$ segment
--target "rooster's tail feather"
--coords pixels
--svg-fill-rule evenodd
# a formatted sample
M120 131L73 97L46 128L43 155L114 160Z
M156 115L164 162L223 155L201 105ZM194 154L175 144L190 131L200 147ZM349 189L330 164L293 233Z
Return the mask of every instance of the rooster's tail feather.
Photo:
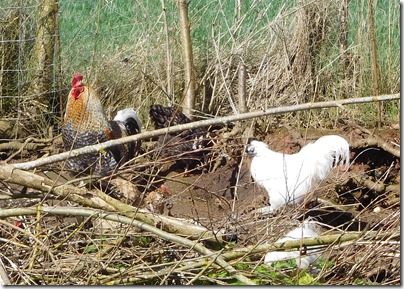
M141 122L136 112L136 111L131 108L127 108L117 112L116 117L115 115L114 121L118 121L122 122L125 126L127 133L127 135L131 135L136 134L141 132Z

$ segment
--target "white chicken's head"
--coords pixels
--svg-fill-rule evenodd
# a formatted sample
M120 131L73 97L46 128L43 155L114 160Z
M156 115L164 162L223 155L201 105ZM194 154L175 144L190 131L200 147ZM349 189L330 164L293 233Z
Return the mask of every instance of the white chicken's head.
M256 140L252 140L247 146L245 151L248 156L250 157L254 157L261 154L266 151L268 150L268 148L267 144L264 143Z

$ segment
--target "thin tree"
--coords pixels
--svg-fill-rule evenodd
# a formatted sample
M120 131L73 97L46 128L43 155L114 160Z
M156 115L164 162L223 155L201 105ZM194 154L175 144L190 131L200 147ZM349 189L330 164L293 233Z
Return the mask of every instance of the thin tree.
M192 112L195 107L195 73L194 68L192 47L190 29L190 25L188 17L188 5L186 0L177 0L178 7L179 11L179 22L181 33L182 52L184 65L185 77L185 88L184 97L182 103L183 108L183 112L187 115L192 119Z
M348 41L348 8L349 0L342 0L340 3L340 29L339 38L340 58L341 68L343 72L344 76L346 76L347 71L349 64L347 53Z
M369 8L369 22L370 28L369 32L370 34L371 52L372 60L372 74L374 86L374 91L375 95L379 95L379 81L378 70L377 55L375 37L375 31L373 13L373 1L371 0L368 2ZM382 103L378 101L378 116L377 114L378 120L378 128L381 128L382 110Z
M49 97L53 81L53 66L55 42L56 24L57 4L57 0L42 0L41 10L39 18L39 24L31 61L32 67L32 74L30 78L30 85L26 94L32 96L32 100L27 108L31 115L36 117L49 112Z

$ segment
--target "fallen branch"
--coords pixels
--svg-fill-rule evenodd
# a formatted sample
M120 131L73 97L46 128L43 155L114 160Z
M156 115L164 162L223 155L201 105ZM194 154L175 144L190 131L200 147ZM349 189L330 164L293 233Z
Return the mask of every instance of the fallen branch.
M372 138L365 140L360 141L362 142L358 142L358 147L376 146L381 148L399 158L400 158L400 151L394 148L394 146L388 143L380 137L374 134L374 133L367 129L356 124L354 124L355 128L359 130L364 133L368 134Z
M277 114L306 110L336 107L340 107L344 105L393 100L400 99L400 94L394 94L390 95L386 95L357 98L346 99L335 101L320 102L289 106L271 108L261 111L257 111L234 115L193 122L184 124L142 133L106 142L77 149L28 162L16 164L13 165L17 168L27 170L44 165L62 161L74 156L100 152L108 148L122 144L155 137L169 133L173 133L195 128L221 124L227 124L234 121L238 121L260 117Z
M39 211L43 214L80 216L101 218L106 220L113 221L133 226L141 230L152 233L166 240L189 247L211 259L238 280L247 285L256 285L253 281L241 274L224 260L221 256L217 256L210 250L204 247L203 245L180 236L169 233L147 224L119 214L105 212L88 208L64 207L39 207L37 208L20 208L8 209L0 211L0 218L24 215L36 215Z
M75 186L63 184L64 185L57 184L53 181L45 177L39 176L33 173L17 169L10 165L0 166L0 180L16 184L35 189L44 193L49 193L88 207L110 211L116 210L126 216L154 226L160 227L169 232L187 236L192 239L205 239L215 243L222 243L223 232L213 232L199 225L190 223L186 221L172 217L155 214L143 209L137 208L123 203L107 195L100 191L96 191L96 195L84 188L79 188Z
M370 138L357 141L353 144L352 143L352 147L363 148L365 148L373 146L381 148L387 152L397 157L398 158L400 158L400 150L396 149L391 145L386 142L379 137L374 136Z
M369 231L365 233L350 232L350 233L327 235L319 237L320 238L289 241L284 243L274 244L270 244L268 243L259 245L255 245L242 248L237 248L225 253L221 254L222 258L230 263L233 261L238 263L243 259L253 254L261 254L277 250L281 250L299 248L302 246L314 246L323 245L344 246L345 244L349 244L353 241L361 239L368 239L377 235L377 232ZM189 260L182 262L181 266L174 269L170 268L164 268L148 273L139 274L139 272L135 272L135 277L131 277L125 278L128 284L156 278L172 273L176 273L180 274L188 271L207 266L207 261L205 257L201 260L196 261L192 260ZM115 280L122 276L120 272L115 275L109 276L108 280ZM115 285L120 284L118 281L109 281L107 285Z
M270 251L291 249L306 246L333 245L335 246L361 238L363 239L372 238L381 234L375 231L359 232L352 232L348 233L327 235L316 238L309 238L301 240L289 240L285 242L277 244L269 244L269 243L241 248L238 248L220 255L216 254L198 243L176 235L168 233L155 227L117 213L110 213L88 208L64 207L40 207L36 208L17 208L0 210L0 218L4 218L25 215L35 215L39 212L43 214L55 215L82 216L86 217L99 218L133 226L138 229L150 232L166 240L191 248L207 257L201 261L186 261L183 265L173 271L184 272L184 268L190 269L194 269L205 266L207 263L206 258L210 259L231 274L238 280L246 284L254 284L251 280L240 274L227 262L229 261L246 257L251 254L264 253ZM145 279L147 275L151 278L164 275L168 272L164 269L150 274L146 274L141 277L127 278L134 282Z
M5 143L1 143L0 146L0 151L14 150L18 150L20 151L24 149L27 150L36 150L44 147L48 144L44 142L37 143L37 142L30 143L28 140L23 143L19 141L13 141Z
M121 212L126 216L130 217L161 228L169 232L187 236L192 239L203 239L215 243L223 243L223 237L224 233L223 231L213 232L199 225L191 223L186 220L152 213L146 210L134 207L126 204L98 190L97 192L97 196L104 201L113 207L116 211Z
M88 198L88 194L86 190L81 189L74 186L65 185L61 185L54 181L42 176L29 172L17 169L12 165L7 165L0 166L0 180L11 183L20 185L25 187L34 189L40 191L44 193L51 193L62 198L65 198L85 206L93 207L94 208L105 209L105 206L100 205Z

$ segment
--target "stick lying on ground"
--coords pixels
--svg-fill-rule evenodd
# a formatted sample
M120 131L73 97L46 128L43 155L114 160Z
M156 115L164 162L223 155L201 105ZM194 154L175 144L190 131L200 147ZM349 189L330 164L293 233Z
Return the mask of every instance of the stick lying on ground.
M199 239L203 240L207 239L211 242L216 243L222 243L223 232L213 232L204 227L177 218L155 214L143 209L141 209L125 204L120 201L109 196L98 190L97 195L85 189L70 185L56 185L54 181L27 171L16 169L11 165L4 165L0 167L0 180L20 185L38 190L46 194L50 193L59 197L72 201L81 205L103 210L108 211L114 210L130 218L132 218L150 225L161 227L168 232L174 233L187 236L193 239Z
M333 101L309 103L299 105L271 108L268 109L223 117L219 117L170 127L142 133L98 144L77 149L71 151L24 163L14 164L16 168L27 170L35 168L40 166L65 160L72 156L76 156L86 154L99 152L111 147L127 143L150 138L170 133L178 132L199 127L221 124L226 124L234 121L238 121L265 116L290 112L305 110L325 108L336 107L341 107L344 105L371 102L385 101L399 99L401 94L392 94L393 95L370 96L372 97L355 98Z

